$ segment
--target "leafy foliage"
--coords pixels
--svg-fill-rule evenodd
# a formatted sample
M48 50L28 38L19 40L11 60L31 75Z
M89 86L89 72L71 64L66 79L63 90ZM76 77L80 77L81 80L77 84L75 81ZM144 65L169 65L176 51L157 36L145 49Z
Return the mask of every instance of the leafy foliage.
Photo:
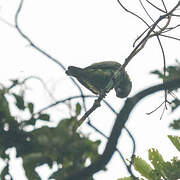
M153 170L148 163L145 163L147 162L139 157L134 157L133 162L134 168L142 175L150 180L152 180L153 176L152 178L152 172Z
M12 178L9 171L9 162L10 158L7 152L8 149L13 147L16 149L16 153L17 157L21 157L23 161L23 165L26 175L28 179L41 179L35 169L39 166L46 164L52 169L53 163L57 164L58 168L57 171L52 174L50 178L61 180L66 176L73 172L86 166L87 161L91 162L98 158L98 151L97 151L100 141L96 141L94 142L84 135L73 131L74 124L77 122L77 118L81 111L81 106L78 102L76 105L76 115L69 118L64 119L60 120L56 127L52 127L44 126L40 128L35 128L36 122L40 120L46 121L50 121L50 115L45 113L35 114L34 111L34 104L31 102L26 103L24 96L14 93L10 93L8 89L2 87L0 90L0 156L6 164L4 168L1 173L0 179L4 180L8 174ZM17 120L17 118L12 115L10 110L9 103L6 97L7 95L15 97L15 106L22 111L30 112L30 119L25 119ZM31 131L25 131L29 126L33 127ZM91 180L94 178L90 177L86 180Z
M149 153L149 159L151 163L151 165L149 164L144 160L139 157L135 156L133 160L133 165L136 171L140 173L140 174L145 178L137 178L143 180L145 180L146 177L146 179L151 180L176 180L180 178L180 160L177 159L177 157L172 157L174 158L170 161L165 162L162 156L157 149L150 149L148 155ZM169 138L176 148L180 151L180 137L174 136L170 136L169 134ZM121 178L117 180L129 180L133 179L132 177L128 177L126 178ZM153 165L153 169L152 167Z

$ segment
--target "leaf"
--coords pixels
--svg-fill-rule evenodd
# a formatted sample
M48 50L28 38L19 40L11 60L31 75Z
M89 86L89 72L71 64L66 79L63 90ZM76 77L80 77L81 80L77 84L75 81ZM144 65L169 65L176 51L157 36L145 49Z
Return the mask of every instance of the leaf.
M40 114L38 118L38 119L46 121L49 121L50 120L50 116L47 114Z
M179 152L180 152L180 137L178 136L174 136L168 135L168 137L174 145Z
M157 179L162 179L160 178L166 175L167 164L163 159L162 155L157 151L159 150L153 149L149 149L149 159L153 165L155 169L153 173L151 174L155 176L153 177L157 177Z
M180 119L176 120L173 120L172 124L171 122L169 126L170 128L171 126L171 128L176 130L180 130Z
M153 165L156 170L162 170L165 165L165 160L164 162L162 155L157 151L159 150L153 149L149 149L148 153L149 151L149 159Z
M81 111L81 107L80 103L77 103L76 106L76 116L80 115Z
M180 100L176 98L177 99L174 99L171 103L171 111L174 111L179 105L180 107Z
M16 105L20 110L24 110L25 108L25 107L24 103L25 105L24 101L24 97L13 93L14 98L15 96L16 101Z
M34 112L34 104L32 103L28 103L28 108L31 114L35 113Z
M154 71L149 72L152 74L158 75L159 78L163 79L164 76L163 75L160 71L156 70Z
M151 178L151 173L152 175L153 170L147 162L139 157L134 157L133 161L133 165L136 170L143 176L147 178L149 179L147 180L154 180L152 176Z

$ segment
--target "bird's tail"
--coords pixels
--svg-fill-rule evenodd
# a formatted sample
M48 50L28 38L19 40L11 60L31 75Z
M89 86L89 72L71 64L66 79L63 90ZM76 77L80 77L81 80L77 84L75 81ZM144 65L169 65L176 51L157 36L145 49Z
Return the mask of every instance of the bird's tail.
M66 74L72 76L76 77L81 75L83 70L83 69L73 66L69 66L67 72L66 70Z

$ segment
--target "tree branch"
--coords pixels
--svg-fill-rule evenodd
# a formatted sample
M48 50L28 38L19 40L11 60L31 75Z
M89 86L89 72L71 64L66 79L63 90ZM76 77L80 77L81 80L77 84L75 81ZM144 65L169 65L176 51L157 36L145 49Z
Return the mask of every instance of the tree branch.
M180 87L180 79L176 79L176 80L171 81L164 84L157 85L144 90L138 93L134 96L130 98L127 99L123 107L118 114L112 129L111 134L107 143L104 151L97 161L94 162L89 166L85 168L78 171L74 172L64 179L65 180L75 180L73 179L83 180L88 177L104 168L108 162L109 162L112 157L114 152L115 152L117 143L120 136L123 128L128 119L130 114L134 108L143 98L161 90L164 90L164 88L174 90L172 89L176 89Z

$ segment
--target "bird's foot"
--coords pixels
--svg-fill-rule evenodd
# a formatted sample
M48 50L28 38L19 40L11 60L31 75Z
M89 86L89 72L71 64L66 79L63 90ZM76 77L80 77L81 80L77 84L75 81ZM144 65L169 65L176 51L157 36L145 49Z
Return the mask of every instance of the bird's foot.
M102 90L99 95L100 95L100 96L102 99L105 98L106 94L105 90Z

